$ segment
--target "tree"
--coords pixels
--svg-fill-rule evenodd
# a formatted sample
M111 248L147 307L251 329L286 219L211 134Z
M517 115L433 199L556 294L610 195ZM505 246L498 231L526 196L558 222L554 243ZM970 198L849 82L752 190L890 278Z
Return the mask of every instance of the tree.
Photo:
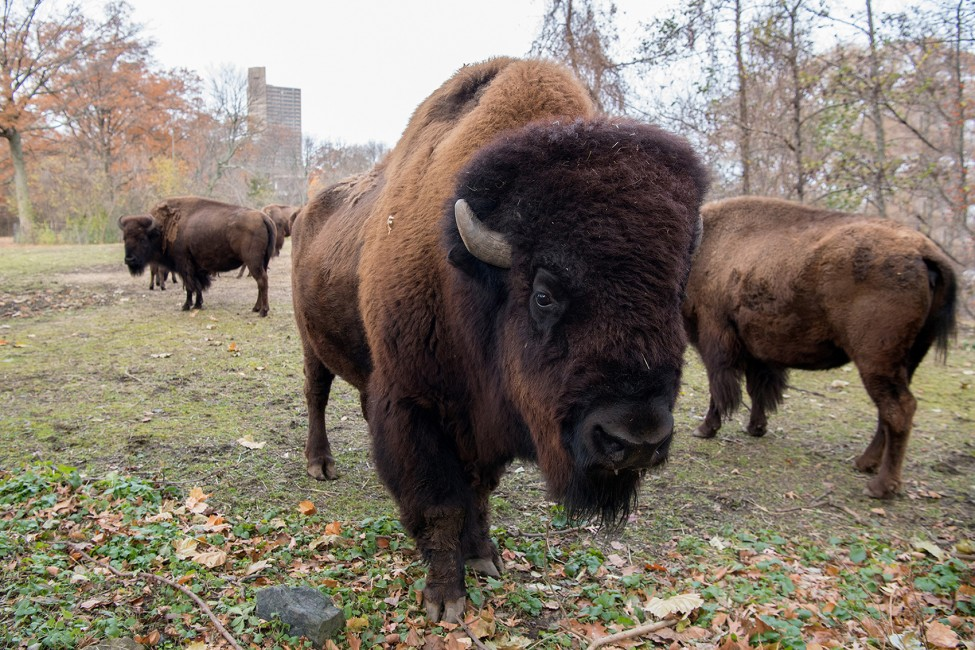
M531 54L538 56L549 56L568 65L583 82L601 110L622 113L626 108L627 87L622 72L622 66L615 61L611 52L617 41L615 25L613 21L616 10L615 4L611 2L605 7L596 0L549 0L550 5L545 15L541 32L532 45Z
M121 11L125 3L108 5L108 17L105 22L93 25L84 17L77 4L70 4L58 15L45 18L40 11L42 0L4 0L2 20L0 27L0 136L8 142L13 172L21 239L29 240L33 237L34 216L29 191L24 149L23 135L50 127L38 107L45 97L61 93L69 81L64 72L68 66L82 58L93 56L105 46L106 38L113 33L113 12Z
M111 12L108 25L111 29L102 47L90 57L79 58L65 66L63 90L59 94L47 96L45 102L60 150L71 153L78 183L104 190L87 193L93 206L105 213L115 213L119 209L129 211L136 200L141 201L150 168L149 161L156 157L175 158L175 133L172 116L189 114L193 109L191 101L195 78L184 71L155 71L149 68L149 53L152 43L139 37L139 26L131 23L127 5L118 5Z

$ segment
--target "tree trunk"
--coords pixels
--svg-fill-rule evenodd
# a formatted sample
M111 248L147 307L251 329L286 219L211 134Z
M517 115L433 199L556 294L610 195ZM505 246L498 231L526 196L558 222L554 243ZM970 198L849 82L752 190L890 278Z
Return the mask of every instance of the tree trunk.
M14 172L14 181L19 223L19 240L26 242L32 242L34 238L34 214L29 194L28 181L20 132L13 128L9 128L1 135L8 141Z
M751 139L749 110L747 94L747 74L744 58L741 27L742 11L740 0L735 0L734 8L735 14L735 54L737 70L739 115L739 146L742 175L741 179L743 195L749 195L751 191L751 149L750 145Z
M966 0L961 0L956 7L950 70L952 86L954 90L953 102L956 115L951 127L953 134L953 155L957 169L957 180L958 186L957 195L952 202L952 208L954 224L960 233L972 232L968 222L968 214L971 201L971 191L969 187L968 172L969 157L966 151L966 109L968 105L965 99L965 83L962 67L964 28L962 12Z
M799 37L797 29L798 14L801 0L786 8L789 21L789 40L787 56L788 65L793 86L792 95L790 102L792 110L791 118L794 160L796 177L794 186L797 200L804 203L806 181L803 154L804 145L803 140L802 106L803 102L803 87L799 59Z
M869 50L870 113L874 126L875 141L873 178L872 182L875 207L881 217L886 217L886 169L887 165L886 152L886 140L881 107L880 65L877 51L876 36L872 8L872 0L866 0L866 13L868 28Z

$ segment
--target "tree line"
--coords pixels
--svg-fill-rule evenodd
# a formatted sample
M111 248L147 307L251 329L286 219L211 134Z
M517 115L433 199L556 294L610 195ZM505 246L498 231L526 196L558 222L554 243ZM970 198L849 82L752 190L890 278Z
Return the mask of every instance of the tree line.
M305 138L295 172L284 184L271 173L277 150L274 127L256 126L248 117L246 73L229 65L212 72L206 80L186 69L162 69L152 59L153 44L132 17L132 7L123 0L108 3L99 19L85 14L78 4L58 5L40 0L4 0L0 32L0 136L7 146L0 146L0 182L6 190L0 197L0 235L17 234L18 241L117 241L117 217L143 212L162 195L198 194L255 207L271 202L304 203L310 177L319 186L369 167L385 152L382 144L348 145Z
M879 12L875 0L855 0L855 5L829 0L690 0L641 25L639 42L624 44L619 36L620 11L611 0L548 0L542 30L532 52L556 57L574 68L606 111L631 114L658 123L690 138L706 157L715 173L711 198L738 195L769 195L842 210L867 212L909 224L933 238L963 269L975 269L972 172L975 123L972 83L975 72L975 5L968 0L926 0Z

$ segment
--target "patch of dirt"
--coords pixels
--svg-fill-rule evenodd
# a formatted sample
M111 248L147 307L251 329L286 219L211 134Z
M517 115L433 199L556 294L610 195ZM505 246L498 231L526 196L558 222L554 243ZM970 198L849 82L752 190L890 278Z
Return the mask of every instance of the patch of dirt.
M57 312L118 303L119 296L114 293L95 292L75 286L68 286L13 293L0 291L0 319L13 318L28 318L53 311Z

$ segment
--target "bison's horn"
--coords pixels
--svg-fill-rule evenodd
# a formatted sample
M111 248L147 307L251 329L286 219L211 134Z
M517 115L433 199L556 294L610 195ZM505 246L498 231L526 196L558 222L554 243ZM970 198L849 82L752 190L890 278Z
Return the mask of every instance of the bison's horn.
M694 234L694 238L692 244L691 251L692 255L697 252L697 251L700 246L703 236L703 218L699 212Z
M512 252L510 244L506 241L503 235L486 227L477 217L464 199L458 199L455 204L455 219L460 235L465 246L470 253L482 261L497 267L507 269L511 267L512 259Z

